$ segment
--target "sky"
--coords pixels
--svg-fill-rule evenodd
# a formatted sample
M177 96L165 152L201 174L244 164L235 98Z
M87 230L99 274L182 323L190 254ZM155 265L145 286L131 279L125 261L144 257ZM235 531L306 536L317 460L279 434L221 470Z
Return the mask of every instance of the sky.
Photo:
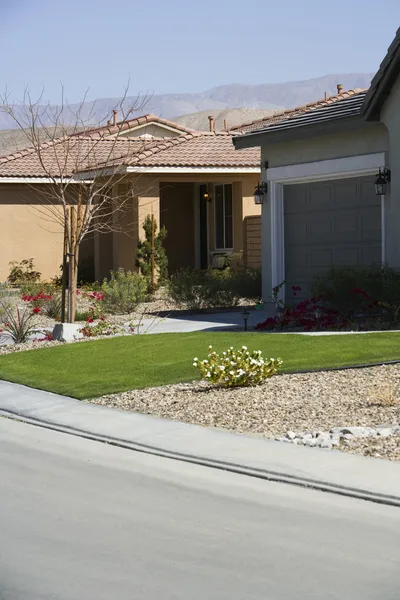
M43 91L43 100L58 103L62 83L68 102L79 102L87 91L87 99L122 96L129 80L129 94L191 93L205 91L215 86L233 83L252 84L304 80L328 74L374 72L378 67L400 24L400 0L390 0L215 0L0 0L0 94L6 89L15 100L21 99L26 87L35 98Z

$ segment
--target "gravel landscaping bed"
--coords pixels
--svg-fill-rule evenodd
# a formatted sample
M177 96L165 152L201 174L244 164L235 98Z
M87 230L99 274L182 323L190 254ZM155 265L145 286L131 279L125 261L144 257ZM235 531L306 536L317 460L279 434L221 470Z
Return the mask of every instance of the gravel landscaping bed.
M398 392L400 384L400 364L378 367L303 374L291 374L275 376L264 385L252 388L223 389L212 387L207 383L197 382L137 390L95 398L89 402L210 427L217 427L243 433L278 439L290 431L296 433L329 432L332 428L353 426L376 428L383 425L395 427L400 425L400 401ZM393 460L400 460L400 435L395 434L391 437L384 437L343 439L333 448L359 454L376 456Z

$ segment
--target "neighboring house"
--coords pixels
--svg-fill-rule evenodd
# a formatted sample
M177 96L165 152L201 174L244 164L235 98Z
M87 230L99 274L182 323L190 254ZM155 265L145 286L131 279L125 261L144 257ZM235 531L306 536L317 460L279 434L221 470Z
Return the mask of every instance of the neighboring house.
M98 164L104 171L105 165L117 173L120 181L111 194L115 197L119 195L119 185L131 193L124 231L101 233L95 232L86 238L81 248L80 261L92 264L94 278L101 279L118 267L134 269L136 265L136 248L138 240L143 234L142 225L145 215L153 213L159 225L167 227L168 235L165 243L171 271L184 267L204 268L213 263L215 255L244 253L246 262L254 266L260 265L261 251L259 240L252 244L252 236L257 227L252 225L251 216L260 214L260 207L254 204L254 190L260 178L259 149L252 149L236 152L232 144L232 135L227 132L197 132L152 115L147 115L119 125L114 114L114 123L75 136L77 147L82 143L96 145L94 164L80 166L80 174L71 163L70 174L72 179L98 175ZM58 274L62 258L62 232L59 224L45 220L42 210L49 184L35 153L29 148L5 157L0 157L0 229L1 233L0 282L8 276L10 261L33 257L37 268L46 278ZM45 160L54 161L54 144L44 152ZM112 158L106 149L114 142Z
M395 268L400 267L400 28L369 89L343 92L339 85L337 95L238 129L233 142L237 150L261 146L262 180L268 185L262 207L262 249L263 295L265 299L271 297L271 288L286 280L286 300L293 300L291 285L302 286L302 296L308 295L310 282L314 276L325 272L331 266L354 266L386 263ZM379 169L390 168L391 178L386 195L376 195L375 184Z

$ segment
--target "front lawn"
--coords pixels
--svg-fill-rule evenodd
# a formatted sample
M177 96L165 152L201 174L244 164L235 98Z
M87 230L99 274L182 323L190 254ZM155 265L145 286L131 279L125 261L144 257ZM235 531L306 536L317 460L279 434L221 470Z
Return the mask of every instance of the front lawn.
M62 345L55 347L10 354L0 357L0 379L6 380L81 399L134 389L190 381L198 377L198 372L192 367L193 357L204 358L211 343L216 351L222 351L230 346L239 347L244 344L251 350L261 349L265 356L279 357L283 359L283 372L372 363L400 359L400 333L376 333L356 335L321 336L315 337L289 334L285 335L229 332L196 332L118 337L108 340Z

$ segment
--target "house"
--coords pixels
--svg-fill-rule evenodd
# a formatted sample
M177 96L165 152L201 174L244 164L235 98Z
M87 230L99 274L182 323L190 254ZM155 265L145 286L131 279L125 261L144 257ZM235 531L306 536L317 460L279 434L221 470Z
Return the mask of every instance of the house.
M264 299L270 297L272 288L286 280L286 290L282 289L287 301L292 301L291 285L300 286L305 297L313 276L326 272L331 265L342 266L370 265L374 263L385 263L394 268L400 267L400 29L399 29L369 89L344 91L339 84L336 95L240 128L233 140L236 149L241 150L261 146L262 181L268 184L262 207L262 266ZM376 181L383 182L387 185L387 194L375 188Z
M118 124L115 112L114 121L104 126L68 137L68 145L81 148L80 144L93 144L95 160L90 166L86 160L77 168L77 157L69 167L70 186L84 178L99 176L98 165L112 169L117 176L110 196L118 198L122 187L130 193L128 213L124 214L125 226L120 230L101 232L101 228L86 237L81 247L80 262L92 270L92 276L100 280L116 268L136 269L136 243L143 234L142 223L147 214L153 213L158 224L166 227L168 234L165 244L171 272L181 267L204 268L213 263L217 254L237 255L243 253L246 264L259 267L261 260L261 245L258 239L252 244L252 236L257 234L258 224L252 225L252 217L260 214L260 207L254 204L254 190L260 178L259 148L250 148L238 154L232 144L232 134L226 131L198 132L153 115L147 115ZM0 229L1 233L0 282L8 276L10 261L33 257L36 268L47 278L58 274L62 258L63 237L60 223L46 219L43 210L51 183L46 176L35 152L28 148L0 158ZM43 144L43 156L57 170L56 155L64 150L61 142ZM112 144L112 156L107 150Z

